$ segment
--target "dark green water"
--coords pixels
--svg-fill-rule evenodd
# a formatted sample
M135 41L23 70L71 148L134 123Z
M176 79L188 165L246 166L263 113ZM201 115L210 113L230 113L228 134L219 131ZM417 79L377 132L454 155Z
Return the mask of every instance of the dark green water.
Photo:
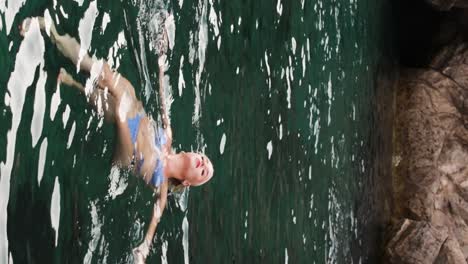
M203 150L215 164L215 176L210 183L170 199L147 263L372 263L377 260L385 203L385 154L391 141L381 130L382 113L392 100L387 86L392 80L392 65L392 33L388 29L391 7L387 1L363 0L335 1L263 1L173 0L163 4L175 17L175 45L168 55L168 82L174 98L171 115L176 150ZM132 175L111 168L113 127L102 122L88 106L85 98L71 88L63 86L56 92L59 67L76 72L75 66L62 57L44 33L22 40L16 27L25 17L42 15L47 10L61 34L67 33L89 44L88 52L99 58L105 58L133 83L148 112L157 117L157 57L152 46L151 20L162 2L137 0L104 1L0 0L0 103L0 262L29 263L127 263L132 261L131 250L141 242L152 211L152 191ZM84 84L86 76L75 74Z

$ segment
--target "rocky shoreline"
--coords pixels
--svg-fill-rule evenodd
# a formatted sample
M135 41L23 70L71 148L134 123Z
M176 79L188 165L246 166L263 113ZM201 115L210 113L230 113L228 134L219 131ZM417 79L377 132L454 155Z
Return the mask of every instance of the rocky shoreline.
M385 247L385 260L389 263L467 263L468 255L468 25L467 0L426 0L432 7L448 16L433 37L434 43L442 44L434 54L429 54L430 61L421 67L402 68L396 89L395 100L394 143L393 156L393 178L394 208L392 224L388 231Z

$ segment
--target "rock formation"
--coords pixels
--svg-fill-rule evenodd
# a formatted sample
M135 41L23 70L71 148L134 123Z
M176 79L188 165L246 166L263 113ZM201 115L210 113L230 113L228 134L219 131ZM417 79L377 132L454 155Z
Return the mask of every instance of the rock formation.
M396 109L394 135L394 177L393 184L395 196L395 214L397 221L392 225L385 251L385 261L392 263L467 263L468 255L468 48L468 36L459 35L437 53L427 67L416 69L402 68L396 94ZM468 1L458 0L425 0L439 9L446 10L455 7L468 7Z
M425 0L429 3L436 8L440 10L446 11L451 9L454 8L467 8L468 6L468 1L466 0Z

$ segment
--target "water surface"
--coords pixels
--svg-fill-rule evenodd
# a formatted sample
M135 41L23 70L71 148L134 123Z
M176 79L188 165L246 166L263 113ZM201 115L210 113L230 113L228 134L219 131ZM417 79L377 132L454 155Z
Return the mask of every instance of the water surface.
M375 261L383 216L385 163L390 139L381 134L381 114L392 100L388 85L392 83L392 36L387 26L390 8L388 1L357 0L341 1L219 1L215 0L179 1L89 1L12 0L0 2L1 31L0 112L0 261L10 259L17 263L129 263L132 259L131 250L141 242L152 211L152 191L129 173L111 167L114 135L113 127L103 122L88 105L85 98L68 86L57 87L57 73L63 66L84 84L87 78L61 55L46 36L33 27L24 40L16 28L26 16L50 16L60 32L79 38L82 47L94 56L105 59L131 81L149 113L157 117L157 57L154 46L155 41L154 18L161 9L173 13L175 22L174 45L168 54L167 84L173 96L171 115L176 150L204 151L215 165L215 175L211 183L170 197L167 210L160 225L148 263L362 263Z

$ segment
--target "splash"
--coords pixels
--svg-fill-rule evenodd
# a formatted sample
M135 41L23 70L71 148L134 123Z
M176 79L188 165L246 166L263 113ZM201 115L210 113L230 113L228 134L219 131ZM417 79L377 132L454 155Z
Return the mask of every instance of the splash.
M128 185L129 184L125 181L124 177L121 177L120 170L118 166L112 166L111 171L109 176L110 180L110 185L107 198L111 198L112 200L123 193L126 189Z
M201 80L201 76L204 70L206 50L208 43L208 35L207 12L207 0L200 0L198 5L200 13L197 17L199 21L198 36L198 45L197 56L199 61L199 65L195 77L195 85L194 90L195 94L194 111L192 119L192 124L198 125L198 123L202 113L201 110L201 89L200 84ZM192 46L191 50L194 48Z
M184 262L185 264L189 264L189 224L187 218L187 216L185 216L183 220L182 226L183 234L183 240L184 258Z
M162 253L161 258L161 263L164 264L168 264L167 260L167 256L168 242L166 241L165 240L162 244L161 249Z
M93 201L92 203L91 201L91 212L92 224L91 235L92 239L89 243L88 246L88 250L83 261L83 263L84 263L88 264L92 262L92 256L96 249L98 244L101 237L101 232L102 224L99 220L98 214L97 207L96 205L97 201Z

